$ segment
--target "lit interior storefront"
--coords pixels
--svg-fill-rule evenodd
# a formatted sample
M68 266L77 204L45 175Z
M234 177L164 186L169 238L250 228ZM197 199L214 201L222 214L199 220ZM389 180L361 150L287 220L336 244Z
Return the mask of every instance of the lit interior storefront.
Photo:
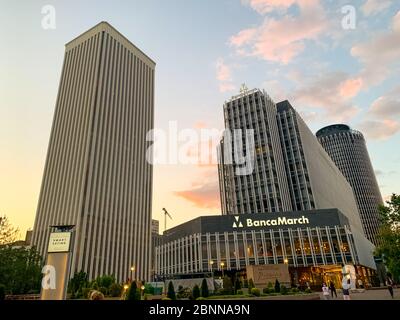
M207 216L198 218L166 231L163 236L162 244L155 248L155 275L160 278L169 278L206 273L214 273L219 274L224 271L230 273L239 272L243 273L248 265L288 264L292 280L292 285L306 286L319 286L323 282L332 281L339 286L341 281L343 265L356 265L360 277L364 283L372 282L375 267L372 255L373 245L356 230L352 229L346 217L338 209L323 209L310 211L267 214L258 214L234 216Z

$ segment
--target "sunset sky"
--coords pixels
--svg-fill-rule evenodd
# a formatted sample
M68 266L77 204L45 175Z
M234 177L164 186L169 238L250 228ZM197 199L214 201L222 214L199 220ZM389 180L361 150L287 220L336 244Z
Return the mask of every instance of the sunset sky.
M170 121L176 121L179 129L223 128L222 106L225 100L238 93L242 83L246 83L247 87L265 89L275 102L288 98L314 132L326 125L339 122L348 124L364 133L383 197L400 191L400 0L361 0L357 1L315 0L224 0L68 1L12 1L0 0L0 35L2 40L0 58L0 215L7 215L15 226L19 227L23 238L26 229L33 227L34 220L45 160L66 43L101 21L108 21L156 62L155 127L167 130ZM162 208L166 207L174 219L167 224L171 227L201 215L220 213L217 170L215 165L164 164L154 166L153 207L153 218L160 220L160 231L163 230ZM343 29L341 7L348 4L354 6L356 14L356 29ZM53 5L56 13L56 29L42 29L43 5Z

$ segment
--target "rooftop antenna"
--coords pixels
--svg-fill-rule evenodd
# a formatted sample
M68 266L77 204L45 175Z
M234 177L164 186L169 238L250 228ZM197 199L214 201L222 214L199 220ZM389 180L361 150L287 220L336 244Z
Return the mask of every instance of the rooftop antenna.
M171 216L165 208L162 208L162 209L164 213L164 231L166 231L167 225L167 215L172 221L172 217Z

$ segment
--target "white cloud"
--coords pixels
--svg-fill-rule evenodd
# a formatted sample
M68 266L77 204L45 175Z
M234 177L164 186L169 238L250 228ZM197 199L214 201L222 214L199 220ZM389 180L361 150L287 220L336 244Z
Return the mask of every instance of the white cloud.
M361 8L365 16L368 16L375 15L380 12L390 7L393 1L389 0L367 0Z
M400 11L393 17L392 24L392 29L388 32L379 34L373 37L370 41L354 45L351 49L351 55L359 59L363 66L360 76L363 80L364 88L381 83L382 81L386 79L393 70L395 70L399 63L400 51Z

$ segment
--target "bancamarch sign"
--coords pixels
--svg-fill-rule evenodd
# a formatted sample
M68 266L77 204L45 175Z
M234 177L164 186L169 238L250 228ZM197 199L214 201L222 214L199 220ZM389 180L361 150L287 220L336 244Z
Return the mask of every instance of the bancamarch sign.
M234 221L232 226L233 228L252 227L274 226L285 225L299 225L308 224L310 223L308 218L303 215L299 218L294 218L280 217L273 219L256 219L248 218L244 219L238 216L234 216L235 221Z

